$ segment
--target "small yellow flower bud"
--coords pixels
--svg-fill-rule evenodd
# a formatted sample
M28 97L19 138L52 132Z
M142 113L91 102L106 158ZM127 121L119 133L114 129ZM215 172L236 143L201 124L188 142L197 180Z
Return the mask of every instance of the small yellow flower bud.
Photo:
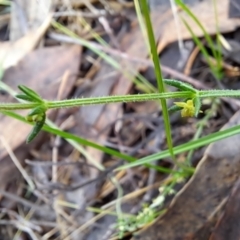
M187 102L175 102L173 103L180 107L182 107L181 114L182 117L193 117L195 113L195 107L193 101L194 100L187 100Z

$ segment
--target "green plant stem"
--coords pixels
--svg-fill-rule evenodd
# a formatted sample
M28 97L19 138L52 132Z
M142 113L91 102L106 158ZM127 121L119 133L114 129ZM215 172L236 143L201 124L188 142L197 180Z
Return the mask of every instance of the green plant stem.
M39 106L43 106L47 109L52 109L63 108L84 106L88 105L105 104L121 102L131 102L152 101L162 99L186 98L194 98L195 93L188 91L183 91L179 92L175 92L153 93L145 94L123 95L109 96L89 98L81 98L64 100L56 101L50 101L44 100L43 103L39 102L29 103L0 103L0 111L7 111L15 110L32 109ZM197 96L201 98L229 97L240 97L240 90L201 90L196 92Z
M240 97L240 90L203 90L199 91L199 96L200 98L204 98L211 97L209 98L220 97Z
M160 93L144 94L130 95L108 96L104 97L88 98L66 100L65 102L60 101L56 101L48 102L47 104L49 108L54 108L69 107L89 105L98 104L105 104L123 102L131 102L152 101L161 99L176 98L181 98L187 96L193 96L192 92L189 92L185 91L183 92L175 92L173 95L173 92L158 94Z
M56 101L48 101L46 100L42 103L0 103L0 110L13 110L26 109L30 109L34 108L43 104L46 109L52 109L82 106L100 104L105 104L121 102L134 102L154 100L164 99L171 98L181 98L188 97L193 95L193 93L189 91L184 91L182 92L178 92L160 93L162 94L156 93L146 94L124 95L108 96L102 97L86 98L72 99Z
M31 109L36 107L39 106L39 103L0 103L0 111L10 110L8 111L14 110L18 110Z
M160 93L164 93L165 91L164 83L160 65L160 62L157 50L156 45L153 29L150 17L147 0L140 0L140 1L142 8L143 15L145 20L149 43L151 52L151 56L154 64L154 68L157 81L158 87ZM168 109L166 101L166 99L160 99L161 103L164 122L164 126L165 128L168 147L171 154L172 159L176 162L175 160L176 160L174 155L172 139L171 133L171 129L169 116Z

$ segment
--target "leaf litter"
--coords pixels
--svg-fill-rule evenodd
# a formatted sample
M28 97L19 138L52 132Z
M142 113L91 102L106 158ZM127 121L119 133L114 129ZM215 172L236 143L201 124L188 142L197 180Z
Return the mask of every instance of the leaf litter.
M237 222L238 218L231 209L231 204L237 208L237 197L239 162L237 145L231 144L238 141L238 136L226 139L193 152L191 159L192 164L197 167L193 177L178 182L173 189L177 194L167 194L165 199L158 198L159 192L158 188L168 183L169 177L165 174L142 167L114 172L115 168L125 162L93 148L69 144L62 138L43 133L30 146L23 143L29 131L30 126L8 117L0 116L1 130L0 157L1 180L0 195L2 217L0 221L0 236L4 239L58 239L73 240L78 239L100 240L117 239L116 224L116 206L118 202L119 184L123 191L121 207L123 212L129 214L146 214L142 204L152 204L153 199L158 199L159 209L166 211L152 224L145 228L145 222L137 224L132 222L124 239L181 239L222 239L218 236L226 234L228 228L221 227L233 221ZM14 41L1 42L2 47L0 53L4 75L2 81L16 91L17 85L22 84L32 88L45 98L56 99L137 93L143 91L144 85L134 83L123 73L128 70L132 79L140 72L154 85L155 81L149 61L147 49L137 22L132 2L122 1L79 1L58 2L42 1L39 9L39 1L29 4L22 0L11 9L11 14L9 39ZM113 104L55 111L49 113L48 117L62 129L120 151L136 158L140 158L160 151L166 148L166 143L160 107L157 102L143 103ZM176 71L178 65L169 65L173 56L169 52L177 39L171 11L161 6L152 10L153 25L158 43L159 54L165 59L163 70L166 76L179 77L188 82L205 87L216 87L217 83L199 53L194 55L188 68L189 77ZM52 16L59 22L85 39L94 42L101 36L108 44L105 49L121 67L117 70L111 67L93 53L75 42L66 43L58 31L50 26ZM203 135L220 130L222 126L228 127L239 123L238 101L217 103L202 131ZM170 119L173 130L174 146L186 142L193 138L199 123L197 118L182 119L179 114L173 114ZM222 33L231 32L224 37L232 45L232 41L238 41L239 30L235 30L239 25L239 19L230 19L227 15L227 0L218 6L223 20L219 22L219 28ZM203 9L200 17L208 32L212 35L216 34L213 14L209 11L204 11L210 6L204 1L195 5L192 9ZM228 48L224 60L230 67L238 67L238 61ZM226 74L223 84L227 86L236 82L239 75L235 74L231 75ZM164 159L164 161L152 163L154 165L172 169L171 159ZM1 101L15 101L5 89L0 95ZM232 224L233 239L239 238L237 227ZM212 102L206 101L203 105L203 111L212 107ZM183 38L191 42L191 35L184 30ZM196 36L203 37L202 33L193 25ZM178 157L181 162L186 159L187 154L182 154ZM91 164L91 160L97 162L102 170ZM49 9L54 9L55 13L51 15ZM175 57L180 53L172 51ZM23 19L18 21L20 13ZM200 83L194 79L201 79Z

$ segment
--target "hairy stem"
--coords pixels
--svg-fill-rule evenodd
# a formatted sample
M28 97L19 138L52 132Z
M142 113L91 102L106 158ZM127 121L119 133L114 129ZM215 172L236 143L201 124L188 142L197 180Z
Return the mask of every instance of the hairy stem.
M44 100L43 102L23 103L0 103L0 111L12 110L31 109L41 106L46 109L52 109L63 108L84 106L88 105L105 104L123 102L131 102L152 101L162 99L186 98L194 98L196 95L200 98L205 98L210 97L208 98L223 97L240 97L240 90L201 90L194 93L190 91L172 92L156 93L144 94L126 95L106 96L102 97L84 98L70 99L66 100L54 101L50 101Z
M105 104L121 102L129 102L150 101L162 99L175 98L183 98L188 97L193 95L193 93L189 91L183 91L181 92L174 92L160 93L144 94L126 95L106 96L102 97L86 98L81 98L64 100L56 101L49 101L45 100L44 103L0 103L0 110L11 110L26 109L30 109L43 105L47 109L74 107L89 105L104 104Z
M48 108L55 108L68 107L81 106L88 105L101 104L105 104L121 102L133 102L150 101L162 99L175 98L180 98L189 96L193 95L192 92L185 91L183 92L177 92L161 93L143 94L127 95L121 96L121 95L101 97L90 98L74 99L62 101L56 101L48 102Z
M199 97L202 98L211 97L209 98L220 97L240 97L240 90L201 90L203 91L199 91Z

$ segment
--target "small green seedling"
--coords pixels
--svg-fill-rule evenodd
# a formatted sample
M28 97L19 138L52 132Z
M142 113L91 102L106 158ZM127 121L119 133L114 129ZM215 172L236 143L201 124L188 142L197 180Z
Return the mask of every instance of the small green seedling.
M114 103L121 102L133 102L152 101L162 99L182 99L184 100L175 103L175 105L170 108L169 111L181 111L181 115L184 117L190 117L197 116L201 111L201 99L204 98L229 97L240 97L240 90L199 90L190 85L177 80L167 79L164 82L169 85L176 87L179 91L174 92L154 93L141 94L127 95L106 96L102 97L84 98L63 100L57 101L50 101L43 99L35 92L33 90L21 85L19 88L23 93L16 96L18 98L28 102L22 103L0 103L0 111L10 111L24 109L33 109L26 117L27 121L35 123L34 127L27 139L27 143L28 142L32 141L37 135L43 126L46 118L46 114L47 110L52 109L75 107L83 106L87 105L104 104Z
M34 108L30 112L26 117L26 120L29 122L34 122L34 125L32 130L29 134L26 140L27 143L30 143L38 134L41 130L44 125L46 118L46 110L45 106L41 106L41 105ZM25 86L21 85L17 87L25 94L20 94L16 95L17 98L23 100L34 103L43 104L45 103L41 96L31 89Z

